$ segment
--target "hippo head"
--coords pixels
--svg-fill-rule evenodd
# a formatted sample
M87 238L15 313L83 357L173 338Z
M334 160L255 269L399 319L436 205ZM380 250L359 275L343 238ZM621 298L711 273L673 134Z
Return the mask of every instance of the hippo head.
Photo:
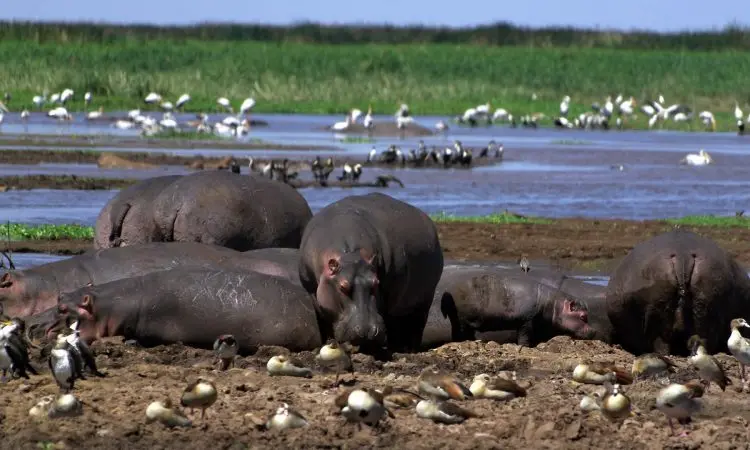
M576 338L585 339L591 338L595 332L588 322L588 309L585 303L567 296L560 296L554 304L553 319L553 323L562 330Z
M48 339L63 330L67 330L74 322L78 321L78 329L81 339L85 342L89 344L95 340L100 335L95 318L95 295L90 291L91 287L87 287L83 293L79 290L73 293L61 295L59 302L54 310L56 317L50 326L47 327L46 334Z
M57 289L50 282L39 276L35 276L15 271L9 271L0 276L0 303L3 305L4 313L12 317L22 317L38 313L46 310L54 306L57 301Z
M334 336L338 342L349 342L355 345L365 347L383 347L386 343L385 323L379 309L382 304L377 269L374 263L377 255L363 250L326 255L324 268L320 277L317 290L317 301L323 317L333 325Z
M53 307L45 311L29 316L24 319L26 324L26 336L32 341L40 341L48 338L47 331L55 325L58 319L57 308Z

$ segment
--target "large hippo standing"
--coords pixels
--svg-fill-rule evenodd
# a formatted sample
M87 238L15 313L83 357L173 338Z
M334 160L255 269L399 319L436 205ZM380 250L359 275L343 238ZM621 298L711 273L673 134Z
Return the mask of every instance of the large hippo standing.
M490 268L451 268L445 271L436 291L440 294L440 311L451 323L451 337L453 341L474 340L479 332L500 332L508 336L512 331L519 345L534 346L555 336L565 334L584 339L592 339L595 333L588 323L588 308L584 301L577 299L555 287L544 284L520 272L514 274L504 269Z
M726 350L729 323L733 318L746 316L749 312L747 273L728 254L711 240L688 231L676 230L652 238L638 245L624 258L611 276L607 291L608 314L613 326L615 342L628 351L637 354L649 352L683 355L688 353L687 339L695 333L706 340L706 349L711 353Z
M313 297L302 288L282 278L259 273L193 268L179 268L82 288L61 296L57 309L61 320L68 312L78 318L81 338L88 342L104 337L119 336L135 340L144 347L179 342L194 347L210 349L217 337L223 334L231 334L236 338L241 352L248 353L262 345L281 346L293 351L311 350L322 345L321 337ZM64 321L60 320L47 328L51 331L57 329Z
M150 178L139 182L122 190L106 204L97 218L95 225L94 248L111 248L161 240L153 218L153 201L164 188L181 177L181 175L171 175Z
M405 351L418 350L436 286L443 270L443 255L435 225L424 212L408 204L383 194L375 193L364 195L347 197L328 206L315 215L306 228L300 250L300 279L306 291L316 294L318 310L324 325L324 335L359 345L364 351L382 349Z
M96 250L67 259L46 264L21 271L8 271L0 277L0 301L6 314L13 316L25 316L46 310L56 304L59 295L82 287L89 283L98 284L141 275L151 272L179 267L191 267L214 268L254 271L262 271L264 267L262 256L239 252L228 248L197 243L151 243L119 248ZM266 271L275 272L282 270L267 266Z

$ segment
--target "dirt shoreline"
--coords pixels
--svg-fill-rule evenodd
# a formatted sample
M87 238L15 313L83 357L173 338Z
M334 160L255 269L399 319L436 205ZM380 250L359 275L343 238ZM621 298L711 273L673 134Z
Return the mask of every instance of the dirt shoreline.
M637 244L655 235L674 229L673 225L660 221L594 220L582 219L561 219L549 224L515 224L501 225L458 222L442 222L437 224L445 258L450 260L486 262L491 261L515 261L524 253L533 261L538 261L563 269L607 273ZM742 264L750 267L750 229L743 228L695 227L682 226L682 229L691 230L714 240ZM63 254L80 254L91 248L91 241L61 240L57 241L19 241L11 243L10 249L16 252L29 252Z

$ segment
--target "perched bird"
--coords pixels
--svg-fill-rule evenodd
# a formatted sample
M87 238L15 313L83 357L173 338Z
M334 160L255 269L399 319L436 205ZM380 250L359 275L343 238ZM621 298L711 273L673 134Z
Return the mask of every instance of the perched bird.
M316 356L316 360L322 365L330 369L335 370L336 374L335 381L337 384L341 371L353 371L353 365L350 357L346 350L335 341L331 339L322 347Z
M357 422L362 422L371 426L375 425L387 415L393 418L393 414L385 407L384 402L383 395L374 390L364 388L343 391L335 400L335 405L341 409L341 413L348 421Z
M281 430L293 428L299 428L308 426L308 422L301 414L290 407L287 403L283 403L269 418L265 424L265 429L277 429Z
M691 422L691 416L700 410L702 405L699 399L703 396L704 390L701 384L696 380L692 380L683 384L674 383L660 390L656 399L656 407L667 416L669 426L672 434L675 434L672 419L677 419L679 424L685 426Z
M183 393L181 399L181 406L192 409L197 408L201 408L201 419L204 418L206 409L213 405L217 399L217 391L215 385L210 381L200 377L188 384Z
M711 381L715 383L724 391L727 385L732 384L731 380L727 377L723 368L714 357L706 352L704 340L696 335L694 335L689 338L687 346L691 350L692 354L688 359L691 365L698 370L698 373L704 384L706 393L709 389Z
M468 388L458 381L450 374L431 368L426 368L420 375L417 382L418 386L418 393L428 396L432 398L444 400L448 399L463 400L469 397L473 397L472 393Z
M50 418L69 417L73 417L80 416L83 412L83 403L72 394L64 394L56 398L49 406L48 415Z
M469 389L474 398L487 398L499 400L509 400L518 397L522 397L526 396L526 390L520 386L515 381L502 378L493 379L487 374L480 374L475 376Z
M740 377L744 388L746 383L745 372L745 366L750 365L750 340L742 336L740 332L740 327L745 327L750 328L750 324L748 324L744 318L736 318L730 322L731 333L727 344L731 354L737 359L740 367Z
M213 350L222 371L227 370L228 367L234 363L234 359L238 352L238 345L233 335L229 334L225 334L218 337L214 343Z
M439 423L454 424L461 423L467 419L478 416L473 412L463 408L453 403L446 401L420 400L416 407L416 413L418 417L432 420Z
M631 371L632 376L636 379L643 377L655 376L664 372L674 372L677 366L671 360L664 356L653 353L649 353L638 356L634 359Z
M606 382L621 384L632 384L632 377L625 370L621 369L610 363L595 362L578 364L574 369L572 379L577 382L588 384L603 384Z
M73 350L70 344L64 339L58 339L50 353L48 360L49 366L55 380L62 391L67 393L73 389L75 380L80 379L85 380L83 373L83 368L80 364L80 360L76 358Z
M188 427L192 426L192 421L185 416L181 411L173 407L171 400L168 398L166 399L152 402L147 408L146 413L146 423L150 423L154 421L158 421L168 427Z
M528 259L526 255L523 255L519 258L518 263L521 269L524 273L528 273L530 270L530 265Z
M631 410L631 402L628 396L623 393L619 384L615 384L605 383L606 393L601 399L600 406L601 413L608 419L614 421L624 419L630 416Z
M300 366L290 359L283 355L277 355L270 358L266 365L267 371L270 376L286 376L312 378L312 370L308 368Z

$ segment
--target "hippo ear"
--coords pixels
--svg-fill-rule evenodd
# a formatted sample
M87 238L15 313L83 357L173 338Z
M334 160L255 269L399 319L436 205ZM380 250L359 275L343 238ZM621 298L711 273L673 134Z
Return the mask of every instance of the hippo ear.
M89 312L90 313L92 313L94 301L93 297L89 294L85 294L87 295L84 295L79 307Z
M13 283L12 276L10 273L6 272L0 279L0 288L5 288L11 286Z
M336 258L330 258L328 261L327 268L328 274L329 276L333 276L340 272L340 263L338 259Z

